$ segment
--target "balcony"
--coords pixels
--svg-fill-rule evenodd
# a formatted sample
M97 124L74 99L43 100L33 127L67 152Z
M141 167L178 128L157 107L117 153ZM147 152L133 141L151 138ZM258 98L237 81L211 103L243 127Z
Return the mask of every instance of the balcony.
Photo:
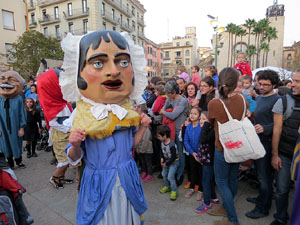
M142 38L140 39L145 39L144 33L140 31L138 31L138 37Z
M55 23L59 23L60 21L59 17L57 18L54 17L54 16L47 14L45 15L43 15L42 19L39 20L39 23L44 26L45 25L47 25Z
M29 28L36 28L37 26L37 22L33 21L35 22L31 22L29 25Z
M45 7L51 5L57 4L62 2L69 1L67 0L39 0L38 3L39 1L38 6L41 7Z
M145 27L146 26L144 20L140 18L137 18L137 23L142 26Z
M116 17L112 15L112 14L105 11L102 11L102 18L107 21L115 25L119 24L119 22L118 22Z
M82 35L86 34L89 29L87 28L86 30L82 28L80 29L78 29L74 30L73 35Z
M28 4L28 11L36 10L35 9L35 3L32 2Z
M78 9L72 10L71 15L69 15L69 12L65 12L65 11L63 12L64 16L65 19L67 20L71 20L76 18L80 18L84 17L89 16L89 8L81 8L83 9Z
M47 37L55 38L59 40L62 40L63 36L64 37L62 33L52 33L47 35L49 36Z
M119 1L117 0L103 0L112 6L117 9L128 17L131 18L132 16L131 12L128 8L127 10L127 6L126 6Z
M126 23L121 23L120 25L121 29L122 29L130 33L133 31L133 28Z

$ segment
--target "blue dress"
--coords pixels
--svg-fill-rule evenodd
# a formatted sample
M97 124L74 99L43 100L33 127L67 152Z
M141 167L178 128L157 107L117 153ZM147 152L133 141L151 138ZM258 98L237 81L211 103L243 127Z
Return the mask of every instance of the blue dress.
M136 129L134 126L130 128L122 128L114 132L111 136L101 139L91 139L87 137L84 144L83 153L84 160L86 164L81 182L80 190L77 208L77 223L80 225L95 225L99 223L105 212L111 198L113 189L118 175L121 185L125 192L128 199L136 212L140 215L146 211L147 207L136 164L132 157L133 136Z
M10 131L9 128L6 111L6 108L4 107L5 101L8 99L0 97L0 130L2 135L0 137L0 152L4 153L5 157L9 157L20 158L22 153L22 138L18 137L18 132L20 128L25 127L26 123L26 115L22 96L16 96L16 97L9 99L9 109L10 127Z

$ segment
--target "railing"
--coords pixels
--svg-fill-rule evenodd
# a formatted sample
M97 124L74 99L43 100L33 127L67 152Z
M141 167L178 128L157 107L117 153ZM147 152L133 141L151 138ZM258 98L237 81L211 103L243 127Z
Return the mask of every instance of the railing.
M112 14L105 11L102 11L101 15L102 13L102 18L116 25L119 23L115 15L114 17Z
M132 15L131 12L129 8L128 9L126 8L128 7L123 4L118 0L103 0L105 1L109 4L115 7L116 8L128 17L130 17L131 19Z
M138 31L138 36L143 39L145 39L144 33L140 31Z
M39 23L42 25L47 25L53 23L60 22L59 16L57 17L47 14L43 15L42 19L39 20Z
M33 21L35 22L31 22L29 25L29 28L35 28L37 26L37 22Z
M130 33L131 32L133 31L133 28L129 25L126 23L121 23L120 25L121 29L125 30Z
M89 8L80 8L82 9L78 9L72 10L71 14L68 13L70 12L65 12L65 11L63 12L64 16L65 19L67 20L71 19L78 18L86 16L90 15L89 14Z
M67 0L39 0L39 4L38 2L39 7L43 7L51 5L61 3L59 2L69 1Z

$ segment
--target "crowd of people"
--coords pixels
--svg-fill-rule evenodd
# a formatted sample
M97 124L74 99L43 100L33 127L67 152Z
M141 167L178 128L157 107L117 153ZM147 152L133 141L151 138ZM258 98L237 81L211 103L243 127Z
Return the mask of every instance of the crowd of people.
M224 216L228 219L216 221L215 225L239 224L234 201L238 188L238 179L239 163L228 163L224 157L224 148L220 141L218 126L228 121L226 108L233 119L242 120L245 116L250 119L266 152L265 157L249 162L256 171L259 184L257 196L249 196L246 200L254 204L254 209L246 213L247 218L256 219L268 216L273 196L275 199L276 211L272 225L283 225L289 222L288 205L289 194L291 187L291 169L300 123L300 70L296 71L291 80L280 81L278 74L271 70L258 71L252 81L252 74L244 53L238 53L236 67L222 69L219 74L215 66L205 66L204 78L199 75L199 66L193 66L191 77L184 66L178 66L178 74L166 81L159 77L152 77L142 96L136 102L131 102L136 112L133 112L127 102L121 103L131 117L125 120L131 124L137 124L136 111L142 117L141 128L137 131L133 129L107 133L106 124L92 120L83 123L96 123L101 129L96 133L82 129L80 120L75 118L78 128L70 134L71 125L68 119L72 116L73 108L63 97L58 80L61 71L51 70L41 74L36 85L33 79L29 80L23 91L18 90L10 95L1 94L1 128L0 137L1 156L6 158L10 166L14 168L14 160L19 168L25 167L22 161L22 140L26 141L27 158L37 157L36 148L39 135L42 131L42 116L45 120L57 161L57 167L50 179L50 183L57 189L62 189L65 183L73 183L73 181L64 177L69 164L80 167L86 163L83 181L80 186L81 192L79 196L78 221L83 221L85 217L80 208L88 204L85 195L89 195L90 182L95 182L100 186L111 189L112 194L117 193L116 186L130 178L119 170L117 175L109 170L101 182L95 178L90 181L89 173L100 170L99 166L105 167L107 162L100 166L96 161L101 157L97 151L90 151L81 162L84 150L100 145L109 145L107 137L112 137L120 141L118 148L126 148L120 144L135 134L138 138L127 144L134 147L132 152L141 174L140 179L146 183L154 180L154 172L160 171L158 178L163 178L162 187L159 191L162 195L170 192L170 199L174 201L178 198L177 187L182 185L187 189L184 198L195 198L200 204L195 210L196 213L206 213L213 216ZM86 103L98 106L92 89L88 90L87 85L82 77L78 76L78 86L85 99L77 104L75 116L82 115ZM9 71L0 75L0 86L5 92L18 84L23 87L24 82L16 71ZM128 210L142 215L147 206L142 197L129 192L131 186L125 190L128 198L133 198L132 202L140 207L141 211L134 210L128 205ZM99 219L110 214L102 206L98 206L102 212L94 215ZM117 176L116 184L109 182L109 176ZM86 135L95 136L97 143L86 139ZM82 63L80 70L84 72L89 65ZM115 157L122 159L124 155L120 150ZM129 163L125 168L134 171L134 167ZM121 197L114 197L112 201L123 201ZM105 154L108 159L111 153L109 148ZM146 115L150 117L152 122L149 126ZM138 216L133 214L130 220L134 221ZM126 54L120 61L126 61ZM124 62L123 69L129 65ZM135 189L141 189L138 183ZM18 135L13 138L13 131ZM215 192L218 188L219 198ZM81 144L85 141L86 145Z

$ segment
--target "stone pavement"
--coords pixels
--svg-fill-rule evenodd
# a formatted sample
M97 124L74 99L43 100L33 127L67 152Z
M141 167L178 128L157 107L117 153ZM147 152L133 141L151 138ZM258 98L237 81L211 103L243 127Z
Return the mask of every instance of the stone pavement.
M67 225L76 224L76 211L77 193L75 184L65 185L65 189L57 190L48 182L55 168L55 166L48 164L52 157L52 153L42 151L38 152L39 157L35 158L26 159L26 151L23 155L25 165L28 167L24 169L14 169L21 185L25 187L28 192L24 194L23 198L28 210L33 217L36 225ZM157 172L153 181L149 182L143 182L144 191L148 205L148 209L144 215L145 225L161 224L162 225L197 225L195 224L212 225L214 220L222 219L222 217L215 217L204 214L195 214L194 209L199 205L194 196L190 199L185 199L184 195L186 191L181 185L178 189L179 195L177 201L170 201L168 194L161 195L158 190L162 187L163 183L161 179L157 179ZM248 219L245 215L246 212L254 208L254 204L248 203L245 199L249 196L256 196L257 190L250 187L248 183L244 181L239 183L238 193L235 200L238 215L241 225L268 225L272 222L275 209L275 204L274 202L269 216L261 219L255 220ZM68 169L66 177L75 179L75 169ZM290 195L290 206L292 203L293 191Z

